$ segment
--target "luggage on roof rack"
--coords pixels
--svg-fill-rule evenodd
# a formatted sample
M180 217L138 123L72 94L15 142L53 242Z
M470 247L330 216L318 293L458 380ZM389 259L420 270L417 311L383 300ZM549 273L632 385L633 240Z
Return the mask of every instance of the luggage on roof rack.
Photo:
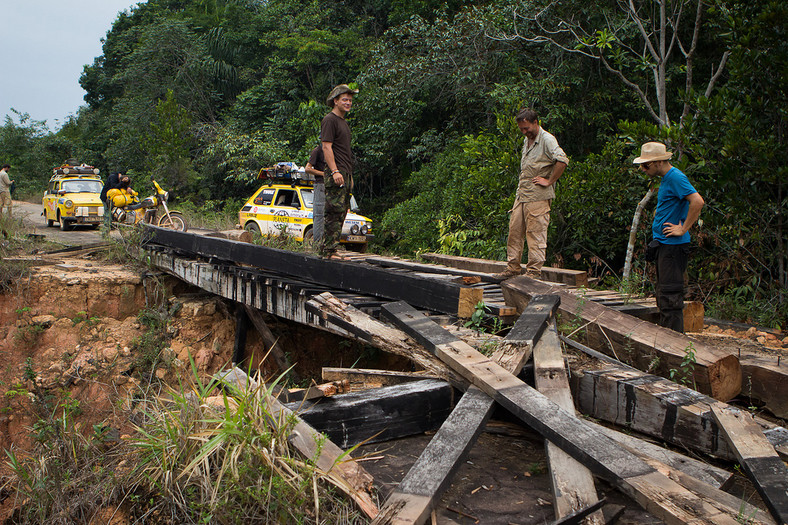
M98 168L94 168L93 166L84 164L78 165L71 165L65 164L53 169L53 175L71 175L76 174L97 175L101 172Z
M261 168L257 177L259 179L267 179L272 183L273 181L289 183L294 185L302 183L311 184L316 179L313 175L306 172L303 167L299 167L293 162L280 162L273 166Z

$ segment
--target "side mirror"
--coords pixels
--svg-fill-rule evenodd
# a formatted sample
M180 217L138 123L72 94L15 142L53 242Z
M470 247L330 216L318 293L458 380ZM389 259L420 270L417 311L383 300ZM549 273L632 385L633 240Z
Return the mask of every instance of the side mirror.
M59 190L58 190L57 194L62 196L63 195L66 193L65 189L61 189Z

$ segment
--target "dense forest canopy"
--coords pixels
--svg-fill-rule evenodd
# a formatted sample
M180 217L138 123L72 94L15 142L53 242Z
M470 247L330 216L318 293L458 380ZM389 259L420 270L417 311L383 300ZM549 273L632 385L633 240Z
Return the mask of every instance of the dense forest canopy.
M41 191L53 166L72 156L108 171L127 170L133 177L154 174L186 200L207 208L234 211L255 185L254 173L262 166L285 160L305 163L310 149L318 143L319 121L328 110L324 99L334 84L350 82L360 89L350 116L358 177L357 195L366 214L373 216L380 248L408 254L429 250L502 259L522 140L512 117L520 107L531 106L540 113L543 127L555 135L573 162L558 184L549 239L548 264L588 269L601 276L621 274L633 211L650 184L631 164L641 141L662 140L677 154L675 164L687 173L707 203L694 234L696 248L689 269L694 294L735 316L757 315L756 321L773 324L785 322L786 257L786 92L788 65L787 5L780 1L680 0L586 2L538 0L505 1L297 0L150 0L118 16L103 42L103 53L84 69L80 82L86 93L84 106L54 134L22 112L6 118L0 132L0 160L14 165L21 192L33 195ZM643 219L637 231L635 266L644 275L638 256L649 236L650 217Z

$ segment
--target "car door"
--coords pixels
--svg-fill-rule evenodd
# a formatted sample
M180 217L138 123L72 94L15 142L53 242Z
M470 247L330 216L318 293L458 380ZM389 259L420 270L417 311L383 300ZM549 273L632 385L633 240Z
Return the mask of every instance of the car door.
M300 214L301 206L299 198L295 189L289 188L279 188L274 199L271 211L272 220L270 222L270 229L268 233L277 235L283 232L294 237L300 237L297 226L300 222Z

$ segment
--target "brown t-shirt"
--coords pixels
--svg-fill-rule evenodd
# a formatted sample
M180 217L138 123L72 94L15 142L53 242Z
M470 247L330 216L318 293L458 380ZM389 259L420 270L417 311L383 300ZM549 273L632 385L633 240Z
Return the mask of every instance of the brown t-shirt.
M337 169L344 175L352 176L354 161L353 154L351 148L351 131L345 119L332 112L323 118L321 125L321 142L332 142L332 149Z
M312 151L309 158L308 162L314 169L322 172L325 171L326 166L323 153L322 146L316 146ZM323 175L315 175L316 181L323 181Z

